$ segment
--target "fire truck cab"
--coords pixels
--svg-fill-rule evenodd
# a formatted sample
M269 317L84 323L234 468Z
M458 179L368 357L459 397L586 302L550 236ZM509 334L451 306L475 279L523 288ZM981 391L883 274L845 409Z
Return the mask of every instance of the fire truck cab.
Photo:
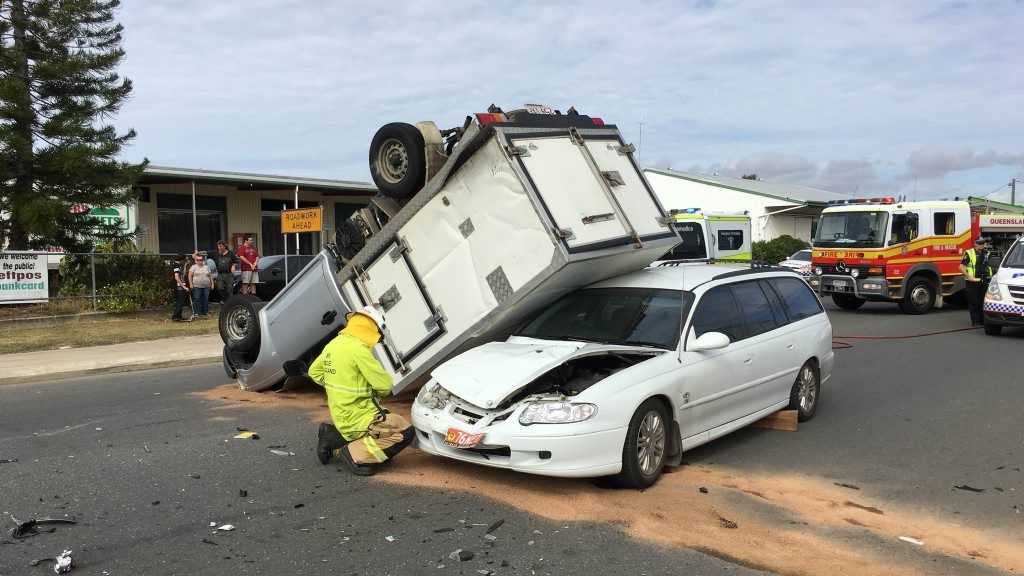
M821 295L829 294L838 307L855 310L869 300L897 302L905 313L922 314L942 305L944 299L964 289L964 281L959 269L964 250L970 248L978 233L972 222L971 206L965 201L898 202L892 197L837 201L823 211L813 242L811 287Z

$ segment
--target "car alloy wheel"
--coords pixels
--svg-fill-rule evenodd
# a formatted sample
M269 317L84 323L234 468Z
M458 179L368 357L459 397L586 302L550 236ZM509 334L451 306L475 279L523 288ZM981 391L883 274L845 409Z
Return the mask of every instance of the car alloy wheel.
M805 364L802 368L800 373L798 387L798 397L801 411L805 413L813 413L817 399L817 394L818 390L816 373L810 364Z
M645 416L638 430L637 441L637 456L640 469L644 476L653 476L662 468L665 451L666 430L664 419L657 411L651 410Z

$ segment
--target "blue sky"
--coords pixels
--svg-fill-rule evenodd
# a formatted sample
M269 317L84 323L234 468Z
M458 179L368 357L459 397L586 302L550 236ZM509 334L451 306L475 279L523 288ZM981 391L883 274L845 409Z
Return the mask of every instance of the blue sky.
M619 125L627 139L639 145L643 164L728 175L756 172L763 179L817 186L838 192L903 194L920 198L992 194L1005 199L1009 178L1024 176L1024 1L933 2L912 0L876 2L681 1L667 2L359 2L316 0L126 0L120 11L128 54L121 71L133 80L136 89L116 121L119 128L135 127L139 135L126 155L133 160L147 157L155 164L369 181L366 150L375 129L386 122L432 120L447 128L494 102L506 108L537 101L565 110L570 106Z

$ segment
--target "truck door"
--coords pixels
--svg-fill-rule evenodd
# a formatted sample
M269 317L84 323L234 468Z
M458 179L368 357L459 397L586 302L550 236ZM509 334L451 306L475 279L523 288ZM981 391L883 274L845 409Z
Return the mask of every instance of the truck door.
M424 289L419 277L412 266L402 243L395 242L367 268L361 279L353 280L362 284L357 291L365 306L369 302L379 303L385 315L387 336L382 343L396 372L400 372L401 366L412 358L445 332L444 320Z
M638 235L642 238L660 235L665 232L664 225L659 222L659 218L662 214L662 209L635 166L630 151L617 139L588 139L584 140L586 146L619 204Z

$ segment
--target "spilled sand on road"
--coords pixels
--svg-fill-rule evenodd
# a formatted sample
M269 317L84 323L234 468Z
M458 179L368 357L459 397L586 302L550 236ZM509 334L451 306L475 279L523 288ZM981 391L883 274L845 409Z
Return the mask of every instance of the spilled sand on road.
M1008 571L1024 571L1024 536L1014 537L978 528L922 511L874 500L864 492L834 485L830 480L805 475L732 470L715 465L689 464L667 474L652 488L642 492L599 488L589 481L531 476L434 457L411 449L375 478L388 483L469 492L556 521L602 522L620 526L635 537L668 545L692 548L745 565L784 574L817 575L929 574L935 567L925 567L930 555L942 555L966 562ZM233 384L198 393L202 398L219 401L219 408L253 407L263 409L291 408L307 412L312 422L328 419L323 391L316 387L283 393L246 393ZM387 404L394 412L408 416L410 397ZM901 535L924 541L922 548L898 541ZM901 546L907 554L896 553Z

